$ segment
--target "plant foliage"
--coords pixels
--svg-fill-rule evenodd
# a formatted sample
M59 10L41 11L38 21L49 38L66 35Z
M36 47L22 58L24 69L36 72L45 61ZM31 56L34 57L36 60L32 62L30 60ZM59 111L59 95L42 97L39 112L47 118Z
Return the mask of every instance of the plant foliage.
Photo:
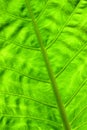
M64 130L63 125L60 114L58 111L57 106L56 99L51 85L51 81L49 77L48 73L40 47L38 43L38 38L35 32L35 29L32 24L32 19L27 7L25 0L0 0L0 130ZM43 45L48 55L49 60L54 74L55 79L58 85L58 89L60 93L62 100L62 104L64 104L69 122L70 122L72 130L87 130L87 0L30 0L30 5L39 31L43 42Z

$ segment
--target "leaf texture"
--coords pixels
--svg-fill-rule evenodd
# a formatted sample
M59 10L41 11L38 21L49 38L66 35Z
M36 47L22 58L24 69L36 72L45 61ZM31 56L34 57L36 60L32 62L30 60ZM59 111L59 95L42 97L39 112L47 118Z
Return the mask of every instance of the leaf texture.
M33 28L31 19L29 14L24 0L0 0L0 107L0 129L3 130L63 130L62 122L60 116L58 112L55 98L52 90L49 78L43 58L40 49L36 35ZM31 0L30 3L41 34L43 41L45 47L48 53L49 58L57 83L58 83L61 96L66 109L67 115L71 124L72 130L87 130L87 68L87 0L60 0L62 1L54 0Z

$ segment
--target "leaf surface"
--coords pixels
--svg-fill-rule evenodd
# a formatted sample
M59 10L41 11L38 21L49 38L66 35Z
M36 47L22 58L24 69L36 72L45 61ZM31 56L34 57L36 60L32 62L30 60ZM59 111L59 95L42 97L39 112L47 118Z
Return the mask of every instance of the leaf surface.
M0 126L1 130L55 130L63 130L62 123L60 116L58 112L55 98L52 89L49 78L43 58L34 29L32 25L32 22L29 14L24 0L0 0L0 107ZM48 54L50 62L57 82L59 86L59 90L62 98L62 102L64 103L69 121L71 124L72 130L87 130L87 68L87 0L60 0L62 1L54 0L31 0L30 2L33 13L38 25L42 38L43 42Z

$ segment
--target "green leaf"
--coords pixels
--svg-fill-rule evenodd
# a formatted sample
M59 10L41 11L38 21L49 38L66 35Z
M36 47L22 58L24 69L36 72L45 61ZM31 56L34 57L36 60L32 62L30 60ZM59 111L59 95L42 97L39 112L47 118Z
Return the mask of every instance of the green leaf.
M54 94L51 86L51 82L46 67L43 56L38 43L38 37L35 32L30 14L28 11L25 0L0 0L0 107L0 129L3 130L60 130L64 130L63 125L60 114L57 108L56 98ZM87 130L87 68L87 8L87 0L60 0L62 1L54 0L36 0L31 0L30 3L31 8L34 15L34 20L36 21L40 36L48 56L53 73L56 81L58 85L58 89L60 93L62 99L62 103L65 107L67 116L69 121L71 125L72 130Z

